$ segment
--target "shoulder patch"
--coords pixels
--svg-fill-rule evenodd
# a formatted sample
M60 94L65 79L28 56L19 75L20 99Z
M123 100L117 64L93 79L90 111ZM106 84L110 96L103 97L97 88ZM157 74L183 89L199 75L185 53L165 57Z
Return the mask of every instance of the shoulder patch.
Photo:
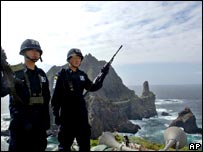
M56 75L54 76L53 85L53 89L55 89L57 80L58 80L58 75Z
M57 80L58 79L58 75L55 75L54 78L54 80Z
M80 79L81 81L85 81L85 79L84 75L80 75Z
M20 63L16 65L12 65L10 66L13 72L19 71L24 69L24 65L21 63Z
M40 76L41 78L41 82L47 83L46 82L46 77L42 76Z

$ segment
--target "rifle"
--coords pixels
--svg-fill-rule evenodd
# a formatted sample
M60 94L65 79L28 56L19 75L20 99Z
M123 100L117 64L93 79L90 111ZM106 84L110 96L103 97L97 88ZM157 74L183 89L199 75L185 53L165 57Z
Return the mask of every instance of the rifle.
M6 86L10 89L10 93L13 97L14 101L14 103L19 102L23 103L23 102L19 96L18 96L16 92L15 85L14 73L11 68L8 62L6 61L7 57L5 52L1 47L1 73L2 71L5 79L5 82L6 80L8 86Z
M98 83L103 77L105 73L106 70L107 72L107 68L108 70L110 66L114 59L114 58L120 50L121 49L123 45L122 44L113 56L110 61L105 64L101 70L101 71L94 80L93 83L94 84ZM89 90L87 90L83 96L85 97L90 90L90 89L91 89L92 85L91 86L89 89Z

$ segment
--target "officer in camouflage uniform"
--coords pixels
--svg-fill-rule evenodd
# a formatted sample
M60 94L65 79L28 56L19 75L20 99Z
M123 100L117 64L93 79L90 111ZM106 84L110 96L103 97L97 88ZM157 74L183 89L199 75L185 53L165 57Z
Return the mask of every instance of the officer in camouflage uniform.
M9 151L33 151L37 152L41 151L45 151L47 144L47 136L46 131L50 126L49 106L50 94L48 80L44 71L36 66L35 63L40 59L41 60L42 51L39 42L35 40L31 39L26 39L22 44L20 50L20 55L24 55L25 62L17 65L11 66L12 69L15 74L15 86L17 94L21 100L19 101L15 100L13 96L8 92L6 93L10 95L10 102L9 107L11 119L9 127L10 133L9 147Z
M73 48L68 52L67 59L68 65L67 69L63 69L59 72L55 78L53 95L51 101L53 112L55 116L55 122L59 127L58 139L59 143L58 150L61 151L71 151L71 146L75 137L79 145L79 150L84 152L90 151L90 137L91 133L90 126L88 122L88 113L86 107L86 105L83 94L84 89L91 91L95 91L99 90L102 86L103 81L105 77L109 70L109 68L104 71L105 73L98 83L95 84L90 81L86 73L78 69L83 59L83 55L79 49Z

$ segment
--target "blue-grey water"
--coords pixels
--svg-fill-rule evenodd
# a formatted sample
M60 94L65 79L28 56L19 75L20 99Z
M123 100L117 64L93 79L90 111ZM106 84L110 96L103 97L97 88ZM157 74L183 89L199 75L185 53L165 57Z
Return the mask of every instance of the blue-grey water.
M149 88L156 96L156 102L155 100L156 109L158 113L158 117L153 117L149 119L137 120L131 120L132 122L137 124L141 126L142 129L134 136L139 136L151 141L151 142L164 143L163 137L163 133L166 128L172 121L173 120L177 118L179 112L183 110L185 107L189 107L195 116L196 118L196 122L198 127L202 128L202 85L153 85L149 86ZM187 135L188 143L202 143L202 135L198 134L185 134ZM130 89L134 90L136 94L140 96L142 92L143 87L141 86L129 86ZM162 111L163 112L167 112L172 116L161 116Z

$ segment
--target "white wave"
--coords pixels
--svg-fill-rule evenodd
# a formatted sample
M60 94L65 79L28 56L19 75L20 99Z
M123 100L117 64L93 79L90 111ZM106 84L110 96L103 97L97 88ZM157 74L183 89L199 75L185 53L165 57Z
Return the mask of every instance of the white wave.
M185 101L178 99L156 99L155 104L156 105L169 104L181 104Z
M202 146L202 140L195 140L192 142L196 143L200 143Z
M170 125L165 123L164 126L166 127L170 127L168 126Z
M164 112L169 111L167 109L163 108L156 108L156 111L159 112Z
M164 119L169 120L174 120L178 117L176 116L172 116L174 115L170 116L160 116L158 117Z
M149 120L158 120L160 118L158 116L154 116L149 118L145 118L143 119L148 121Z
M143 120L130 120L133 124L138 125L142 128L143 128L144 124L145 126L147 122Z
M1 118L5 116L10 116L10 114L8 113L3 113L2 115L1 113Z

